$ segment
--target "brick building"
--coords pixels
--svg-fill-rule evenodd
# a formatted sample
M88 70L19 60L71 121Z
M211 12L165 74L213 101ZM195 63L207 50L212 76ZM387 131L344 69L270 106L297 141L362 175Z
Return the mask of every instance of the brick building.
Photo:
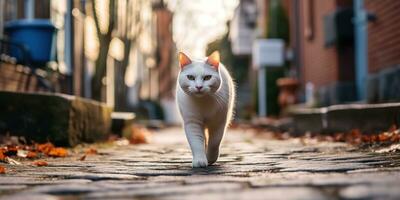
M367 0L366 3L366 7L369 12L374 13L377 17L377 22L368 24L368 52L369 72L374 73L378 72L382 70L390 68L400 63L400 23L397 22L400 20L400 1L390 0L383 0L379 1Z
M379 1L367 0L365 3L366 9L370 12L376 15L377 19L376 22L370 23L368 26L368 66L369 78L368 101L387 101L400 100L400 23L398 23L400 19L400 1L392 0L383 0Z
M356 100L356 94L354 82L354 73L355 69L354 60L354 43L352 34L343 40L352 40L349 42L340 42L330 38L334 37L331 28L336 23L350 23L351 17L344 17L343 22L335 22L335 18L339 18L339 15L343 15L352 10L352 5L351 1L330 0L326 1L320 1L308 0L299 2L294 9L298 9L297 16L298 14L297 22L292 23L292 31L296 31L298 35L294 40L297 46L297 58L294 64L298 64L298 71L299 77L303 84L308 83L314 84L318 94L318 102L323 105L339 103ZM290 16L293 21L295 16L293 11ZM346 27L344 24L343 28L347 28L354 29L351 25ZM342 27L337 27L336 32L343 31L338 28Z
M400 21L400 1L392 0L375 1L371 0L306 0L302 1L292 0L282 0L290 21L290 41L289 47L294 53L294 58L291 64L303 86L307 83L313 83L319 105L329 105L357 101L374 103L400 100L400 24L395 22ZM367 12L366 38L360 42L366 46L365 55L360 57L357 53L358 48L356 41L359 36L355 30L356 18L354 6L359 2L363 3L363 9ZM365 63L365 76L361 77L361 72L357 62ZM365 96L360 95L360 90L365 90ZM265 0L267 7L270 0Z

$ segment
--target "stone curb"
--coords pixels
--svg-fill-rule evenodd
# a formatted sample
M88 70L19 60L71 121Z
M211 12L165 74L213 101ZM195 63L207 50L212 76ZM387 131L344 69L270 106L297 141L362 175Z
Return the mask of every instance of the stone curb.
M73 146L84 142L89 143L106 139L110 133L112 109L102 103L74 96L61 94L43 93L27 93L5 92L1 91L0 96L0 135L8 134L13 135L24 136L28 141L43 142L49 141L61 146Z
M303 132L327 133L344 132L354 129L358 129L363 132L372 133L388 130L393 124L400 125L400 103L385 103L383 104L359 104L337 105L321 108L304 108L293 110L290 113L294 120L295 132L305 133Z

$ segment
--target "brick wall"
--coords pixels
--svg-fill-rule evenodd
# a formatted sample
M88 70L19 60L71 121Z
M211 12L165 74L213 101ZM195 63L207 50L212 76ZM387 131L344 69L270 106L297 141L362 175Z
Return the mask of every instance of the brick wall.
M154 11L156 16L156 25L158 46L157 50L159 61L158 59L157 67L159 70L159 89L160 95L159 93L160 98L172 98L175 92L174 87L175 89L176 76L178 68L177 66L172 66L172 59L175 55L174 48L174 44L172 38L172 22L173 14L168 10L163 8L161 9L157 9Z
M326 0L322 1L318 0L305 0L300 3L301 26L302 30L300 31L301 35L302 66L304 82L311 82L318 87L325 86L333 83L338 80L338 68L336 48L334 47L326 48L324 45L324 40L323 19L325 15L335 10L336 8L336 0Z
M368 0L365 2L365 6L368 11L373 13L377 16L377 20L374 22L370 22L368 26L368 52L369 72L374 73L384 69L392 67L400 63L400 1L396 0Z

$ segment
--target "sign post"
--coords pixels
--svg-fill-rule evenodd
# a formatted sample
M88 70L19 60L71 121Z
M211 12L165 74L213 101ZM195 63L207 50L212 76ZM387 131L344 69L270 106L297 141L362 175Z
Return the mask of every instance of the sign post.
M267 117L267 84L266 69L270 67L280 67L284 65L284 41L281 39L256 39L253 45L253 51L252 55L253 65L258 71L258 104L259 104L258 108L260 117Z
M260 69L259 67L258 80L258 104L259 116L262 117L266 117L267 115L267 102L266 104L267 95L266 78L267 78L265 74L266 74L266 69L265 67L261 67Z

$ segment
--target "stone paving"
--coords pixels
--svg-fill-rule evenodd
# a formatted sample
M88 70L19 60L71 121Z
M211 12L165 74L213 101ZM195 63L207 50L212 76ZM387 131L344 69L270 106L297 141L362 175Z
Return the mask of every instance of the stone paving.
M317 142L304 144L300 139L278 140L269 140L256 136L244 130L230 130L225 138L220 159L215 165L202 169L191 169L191 155L182 130L177 128L170 128L156 132L153 136L153 143L144 145L115 146L98 149L100 154L88 156L83 162L76 156L66 158L48 159L49 167L35 167L25 163L21 165L7 166L8 173L0 176L0 199L6 199L308 199L400 199L400 154L379 154L363 151L341 143Z

